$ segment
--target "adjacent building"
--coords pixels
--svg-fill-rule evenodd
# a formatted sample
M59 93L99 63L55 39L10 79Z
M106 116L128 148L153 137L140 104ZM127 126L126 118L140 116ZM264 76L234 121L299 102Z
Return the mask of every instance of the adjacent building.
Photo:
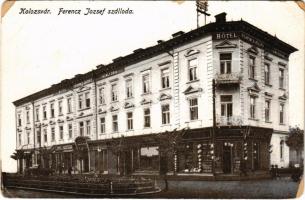
M115 58L109 65L99 65L96 69L84 74L79 74L70 79L66 79L46 89L15 101L16 111L16 149L23 155L18 161L18 171L22 172L25 168L39 166L67 172L70 167L74 173L93 172L108 174L135 174L140 173L157 174L161 172L179 174L199 174L240 173L241 163L250 171L267 171L272 164L287 168L289 161L289 150L285 143L288 130L288 111L289 103L288 82L288 58L296 49L264 31L244 21L226 21L226 12L215 16L216 21L186 33L181 31L176 33L167 41L159 40L155 46L137 49L127 56Z

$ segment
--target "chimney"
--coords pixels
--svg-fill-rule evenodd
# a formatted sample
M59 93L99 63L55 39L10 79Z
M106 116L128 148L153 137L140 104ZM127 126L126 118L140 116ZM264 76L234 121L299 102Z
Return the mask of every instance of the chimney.
M227 13L223 12L222 13L215 15L216 23L222 23L226 22L226 14Z

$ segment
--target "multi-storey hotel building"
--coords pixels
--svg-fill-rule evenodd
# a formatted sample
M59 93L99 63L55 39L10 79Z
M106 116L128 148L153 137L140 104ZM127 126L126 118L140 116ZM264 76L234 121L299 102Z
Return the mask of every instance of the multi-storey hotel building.
M225 12L215 16L216 21L186 33L177 31L169 41L159 40L155 46L136 50L127 56L115 58L109 65L100 65L94 70L84 74L79 74L71 79L66 79L46 89L15 101L16 111L16 149L22 156L18 161L18 171L22 172L26 168L39 165L43 167L66 172L70 169L75 173L95 171L100 173L117 174L152 173L166 172L171 173L239 173L242 162L248 170L268 170L271 164L286 167L289 162L289 150L285 143L288 130L288 58L296 49L271 35L242 20L227 22Z

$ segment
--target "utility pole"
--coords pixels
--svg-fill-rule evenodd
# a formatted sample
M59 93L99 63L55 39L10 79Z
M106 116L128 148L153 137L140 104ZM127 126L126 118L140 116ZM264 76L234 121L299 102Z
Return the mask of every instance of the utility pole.
M215 144L216 130L217 132L216 127L216 106L215 102L216 96L216 90L215 92L216 88L215 79L213 79L212 82L212 90L213 106L213 129L211 138L212 138L213 151L212 158L212 174L215 175Z
M208 9L208 0L196 0L196 4L197 18L197 27L198 29L200 25L199 24L199 20L200 14L203 14L204 16L204 25L206 25L206 16L211 16L209 15L211 14L207 13Z

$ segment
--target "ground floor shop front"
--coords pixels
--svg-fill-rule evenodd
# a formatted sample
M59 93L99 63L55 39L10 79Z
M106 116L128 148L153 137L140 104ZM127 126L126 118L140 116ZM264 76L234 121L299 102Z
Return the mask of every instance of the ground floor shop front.
M33 163L35 158L39 167L53 169L55 173L88 173L109 174L130 175L139 173L142 174L240 174L245 171L255 171L259 170L268 171L270 164L270 141L272 133L272 129L268 129L255 127L226 127L224 128L217 128L213 134L213 128L195 129L191 130L171 132L138 136L117 138L117 139L94 141L89 138L82 138L72 144L53 146L48 149L32 151L32 156L28 157L27 166L23 166L19 165L19 167L28 167ZM23 163L24 158L18 161Z

